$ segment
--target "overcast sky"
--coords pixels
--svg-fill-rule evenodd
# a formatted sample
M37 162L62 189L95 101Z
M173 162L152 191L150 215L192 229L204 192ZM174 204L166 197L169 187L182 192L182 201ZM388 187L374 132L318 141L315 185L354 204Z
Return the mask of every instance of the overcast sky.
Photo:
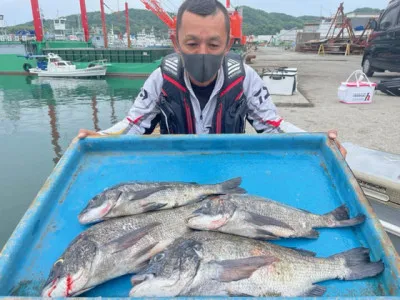
M295 16L308 15L324 16L328 16L336 12L337 8L342 0L231 0L232 5L245 5L264 10L268 12L280 12ZM27 22L32 20L32 13L30 4L30 0L0 0L0 14L4 14L7 25L13 25ZM39 0L40 6L46 18L54 18L58 15L63 16L71 14L76 14L80 12L79 0ZM370 7L383 9L388 5L389 0L352 0L345 2L345 11L349 12L357 8L364 7ZM182 0L160 0L168 11L176 11ZM112 10L118 11L118 3L121 11L125 2L124 0L105 0L105 2ZM99 0L86 0L87 11L99 11ZM130 8L144 8L143 4L138 0L127 0ZM106 12L111 12L107 8Z

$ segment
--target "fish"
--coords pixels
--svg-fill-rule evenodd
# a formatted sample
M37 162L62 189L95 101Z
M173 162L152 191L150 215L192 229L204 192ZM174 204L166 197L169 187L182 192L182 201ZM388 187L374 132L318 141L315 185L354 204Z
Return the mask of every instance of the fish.
M144 268L152 256L163 250L177 238L191 230L185 226L185 218L195 209L200 208L201 202L174 209L159 211L145 214L113 219L93 225L81 233L72 241L64 252L54 263L42 290L42 297L66 297L79 295L109 280L128 274L132 274Z
M113 218L133 215L179 207L197 202L203 200L208 196L235 193L245 193L246 191L239 187L242 181L240 177L216 184L204 184L177 182L132 182L117 185L108 189L92 198L78 216L79 222L84 225L98 222Z
M237 235L250 238L272 240L276 240L284 238L300 238L317 239L320 233L315 228L335 228L353 226L361 224L365 221L365 215L360 214L350 220L348 208L344 205L324 215L317 215L307 211L299 209L268 199L251 195L224 195L202 201L202 207L195 211L186 220L188 226L193 229L202 230L215 231Z
M221 296L270 297L274 296L285 297L311 297L322 296L328 288L316 284L322 281L337 279L342 280L357 280L376 276L384 271L384 265L382 261L372 262L367 248L357 248L325 258L316 258L315 253L286 248L266 242L215 232L192 232L185 235L177 240L163 251L154 256L146 269L133 276L131 280L133 287L129 293L130 297L145 297L210 296L214 297Z

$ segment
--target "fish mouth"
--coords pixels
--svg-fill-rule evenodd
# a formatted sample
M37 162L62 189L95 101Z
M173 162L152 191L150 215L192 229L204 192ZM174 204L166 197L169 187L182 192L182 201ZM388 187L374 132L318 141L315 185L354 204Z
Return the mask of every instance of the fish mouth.
M60 278L56 278L52 279L48 279L44 285L43 289L42 290L42 297L51 297L51 295L56 288Z
M206 217L209 215L205 214L204 213L204 209L201 207L194 211L186 218L186 222L187 222L192 219L204 217Z
M150 273L148 274L141 274L135 275L131 277L131 281L132 285L138 285L148 280L151 280L155 278L156 276L154 274Z
M230 217L226 215L219 215L211 216L202 214L194 213L193 213L185 219L185 222L187 226L193 229L198 230L217 230L225 225L229 222Z
M103 220L111 211L115 205L116 204L109 201L98 207L94 208L89 208L84 210L78 215L78 219L81 224L88 224L98 222Z
M161 277L159 278L151 274L146 274L144 275L135 275L131 280L133 286L129 293L129 297L135 297L133 298L142 297L173 297L178 296L179 292L175 288L180 279L174 280L166 279Z
M42 293L42 297L50 298L51 297L69 297L77 295L82 293L84 291L76 291L74 292L72 291L74 283L79 282L79 281L83 276L84 272L80 272L76 278L72 277L74 276L69 275L61 280L60 281L60 277L54 278L56 279L48 280L45 284ZM62 283L65 282L65 290L63 289L59 290L58 288L61 283ZM61 293L59 292L63 292L63 294L58 294L56 293ZM56 295L52 295L55 291Z
M197 218L199 218L205 215L198 213L192 213L191 215L187 216L187 217L185 220L187 224L190 220Z

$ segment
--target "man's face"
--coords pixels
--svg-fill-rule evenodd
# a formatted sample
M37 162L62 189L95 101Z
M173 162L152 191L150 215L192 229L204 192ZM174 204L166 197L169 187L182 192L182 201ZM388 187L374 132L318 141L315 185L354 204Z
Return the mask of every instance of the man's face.
M181 49L175 49L179 52L180 50L186 54L209 54L218 55L229 51L229 48L227 44L228 34L226 31L224 14L220 11L219 11L214 15L204 17L185 11L182 17L181 25L178 31L178 42Z

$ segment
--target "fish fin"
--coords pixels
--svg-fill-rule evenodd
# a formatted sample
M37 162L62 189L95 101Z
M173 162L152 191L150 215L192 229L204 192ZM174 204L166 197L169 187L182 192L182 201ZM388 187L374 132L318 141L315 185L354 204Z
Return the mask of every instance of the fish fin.
M246 194L247 192L248 191L240 187L237 187L237 188L229 190L229 194Z
M375 276L381 273L384 269L384 265L382 261L375 262L371 262L369 254L369 249L360 247L362 248L357 248L341 253L329 257L329 259L344 259L345 263L345 267L351 272L346 272L345 278L339 278L346 280L357 280Z
M135 230L133 230L127 234L113 240L106 244L106 246L112 246L114 249L113 253L117 253L125 250L129 248L145 236L154 228L162 224L158 222L156 222Z
M226 194L244 194L248 192L242 188L238 187L240 186L242 182L242 178L240 177L238 177L224 182L220 184L219 184L221 188L221 192L225 193Z
M365 222L366 218L367 217L363 214L359 214L359 215L354 218L353 218L346 220L336 222L336 223L334 227L338 228L341 227L349 227L359 225Z
M210 263L214 263L218 265L221 269L218 275L218 278L214 278L221 282L227 282L236 281L248 278L258 269L264 266L272 264L279 260L275 257L271 256L259 256L255 257L233 260L215 261Z
M150 188L137 191L134 192L134 196L133 197L129 199L131 201L143 199L148 197L153 194L166 189L170 188L170 186L160 186L158 187Z
M314 230L310 230L306 235L302 236L302 237L310 239L318 239L320 235L318 231Z
M324 295L327 289L326 287L317 285L313 285L311 289L306 292L302 295L300 296L307 297L319 297Z
M143 213L148 212L157 211L166 206L167 204L168 203L163 203L165 204L153 202L151 203L150 203L142 205Z
M144 256L150 252L158 243L158 242L151 244L150 246L146 247L135 254L135 258L140 258ZM152 256L150 255L149 255L150 257L149 258Z
M349 218L349 211L347 206L346 205L342 205L333 211L324 215L329 215L334 217L335 220L339 221L348 220Z
M358 225L363 223L366 219L365 215L361 214L360 214L354 218L350 219L348 207L346 205L342 205L330 213L323 215L328 217L333 218L335 224L328 226L333 228L338 227L346 227Z
M261 229L256 229L255 237L254 237L255 239L266 240L279 240L281 237L276 236L275 234L269 231Z
M274 218L265 216L250 212L247 212L248 216L245 220L250 223L260 226L274 226L281 227L287 229L294 230L290 225Z
M286 247L293 250L297 252L303 256L312 257L316 257L317 254L314 252L299 248L293 247Z

